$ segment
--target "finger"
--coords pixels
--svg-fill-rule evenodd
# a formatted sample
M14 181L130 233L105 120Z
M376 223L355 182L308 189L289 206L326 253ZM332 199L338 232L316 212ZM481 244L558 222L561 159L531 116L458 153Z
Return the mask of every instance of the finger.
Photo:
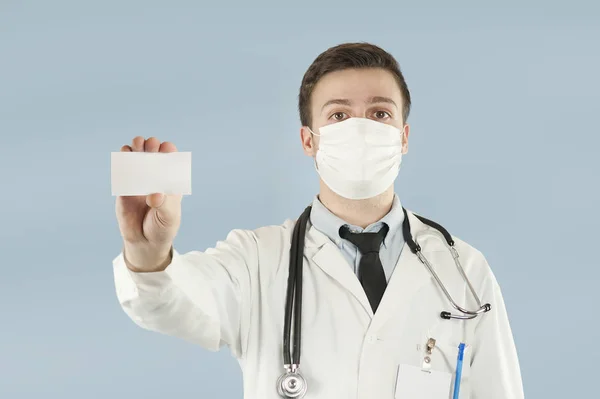
M125 146L122 146L120 151L123 152L132 152L132 150L131 146L127 145L123 145Z
M159 152L160 142L157 138L153 137L150 137L152 138L147 139L144 144L144 151L147 152Z
M167 153L172 152L177 152L177 148L176 147L173 143L169 142L163 142L160 146L159 152L163 152Z
M143 152L144 150L144 138L140 136L138 136L134 138L132 142L132 146L131 146L134 152Z

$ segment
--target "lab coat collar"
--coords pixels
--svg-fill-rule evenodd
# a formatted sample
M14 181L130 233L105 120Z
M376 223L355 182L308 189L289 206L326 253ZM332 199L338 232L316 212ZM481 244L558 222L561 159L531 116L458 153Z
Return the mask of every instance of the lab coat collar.
M354 296L372 319L372 328L378 328L396 311L397 307L404 303L408 303L410 299L423 285L431 280L431 276L416 255L412 253L405 242L399 259L375 316L374 316L366 295L355 273L347 265L347 261L339 249L328 237L309 223L305 243L306 256L313 261L320 268ZM413 213L407 210L409 220L413 237L417 234L430 228L415 217ZM427 253L428 247L424 246L422 252Z

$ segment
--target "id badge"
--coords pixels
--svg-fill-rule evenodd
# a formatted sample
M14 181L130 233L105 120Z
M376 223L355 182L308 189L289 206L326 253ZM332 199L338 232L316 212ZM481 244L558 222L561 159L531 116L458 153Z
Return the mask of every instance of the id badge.
M396 386L395 399L449 399L452 381L452 374L446 372L430 370L431 371L425 371L421 368L403 364L399 366Z

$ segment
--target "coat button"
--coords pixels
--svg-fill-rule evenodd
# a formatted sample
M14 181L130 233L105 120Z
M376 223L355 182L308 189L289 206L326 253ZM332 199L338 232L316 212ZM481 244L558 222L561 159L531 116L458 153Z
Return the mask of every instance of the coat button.
M371 334L367 337L367 341L372 344L377 342L377 338L378 339L376 335L375 334Z

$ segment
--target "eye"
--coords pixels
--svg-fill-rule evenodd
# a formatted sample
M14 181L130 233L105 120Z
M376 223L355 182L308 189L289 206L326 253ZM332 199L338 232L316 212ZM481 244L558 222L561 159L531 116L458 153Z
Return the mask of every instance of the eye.
M384 111L377 111L375 112L375 116L377 119L381 119L390 118L391 116L388 112Z
M331 115L336 121L340 121L344 119L345 115L345 113L343 112L337 112Z

